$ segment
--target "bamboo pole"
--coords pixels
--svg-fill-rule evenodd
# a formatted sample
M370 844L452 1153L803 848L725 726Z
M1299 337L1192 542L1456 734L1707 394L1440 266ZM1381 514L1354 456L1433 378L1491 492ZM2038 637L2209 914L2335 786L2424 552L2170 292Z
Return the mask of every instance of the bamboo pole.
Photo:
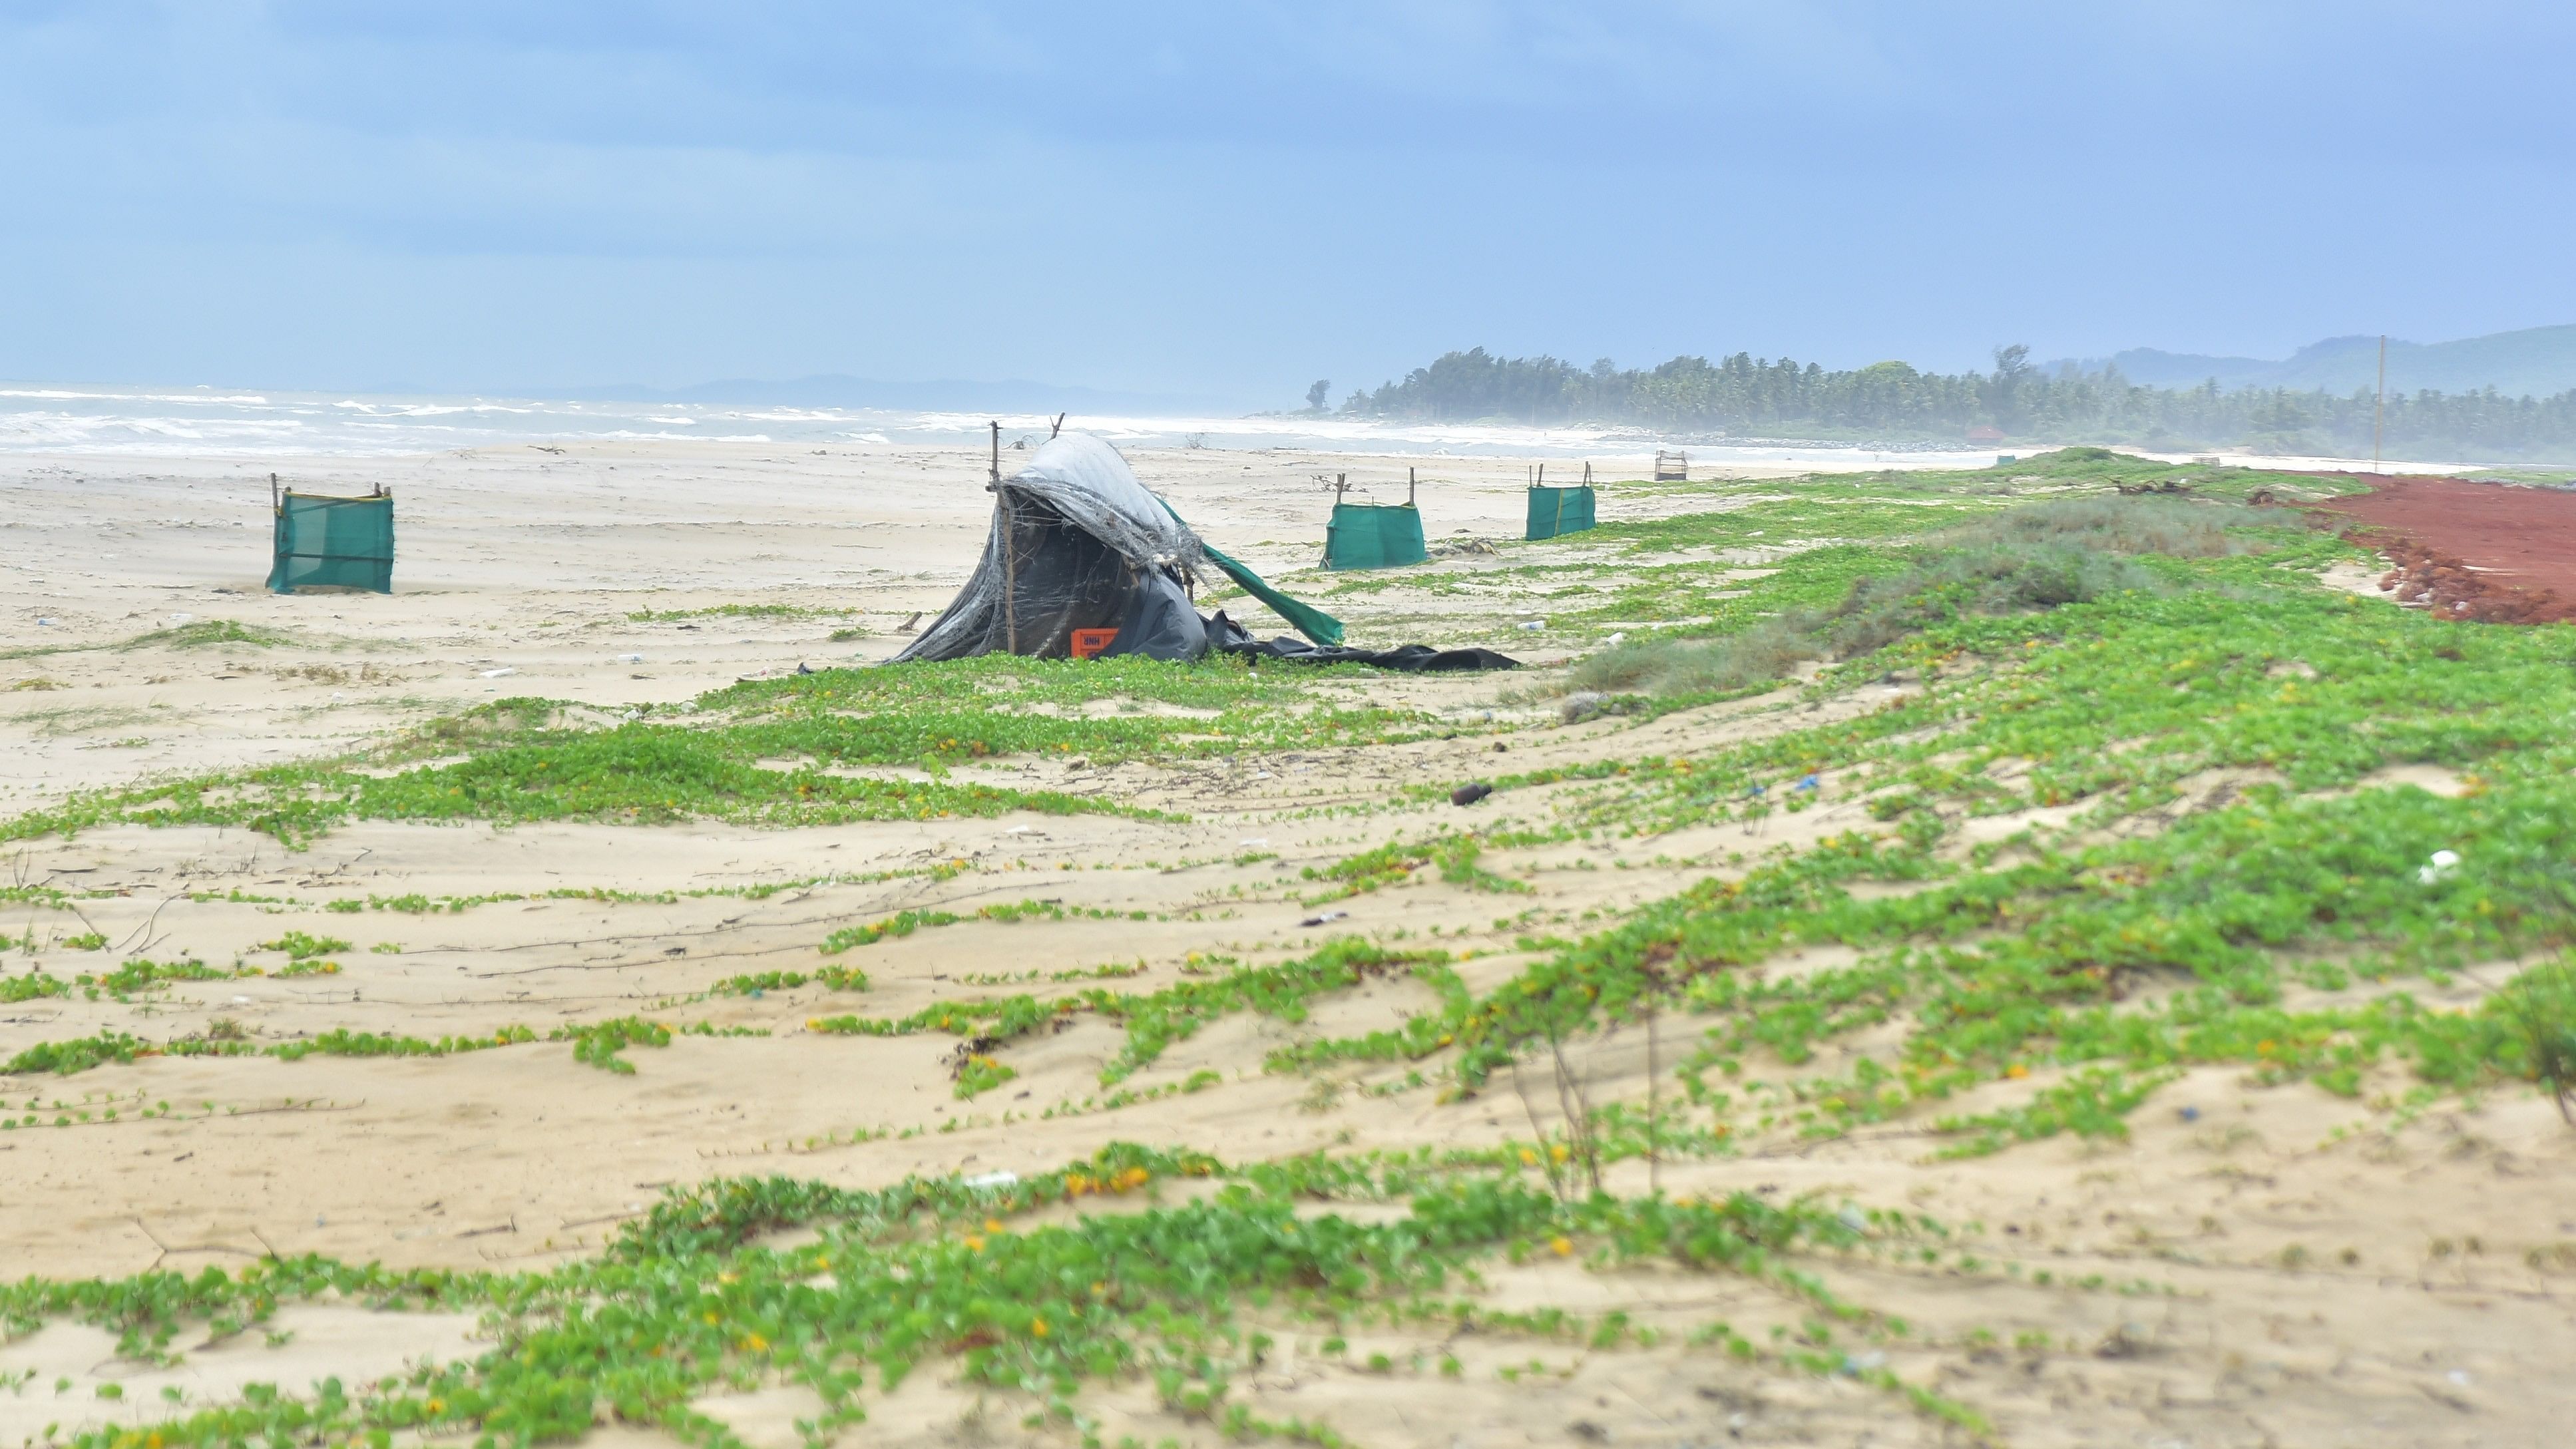
M1006 651L1017 654L1016 608L1016 518L1008 503L1007 494L1002 490L998 464L999 422L995 420L990 423L991 443L988 489L994 493L996 501L996 515L1002 535L1005 568L1004 593L1006 632Z

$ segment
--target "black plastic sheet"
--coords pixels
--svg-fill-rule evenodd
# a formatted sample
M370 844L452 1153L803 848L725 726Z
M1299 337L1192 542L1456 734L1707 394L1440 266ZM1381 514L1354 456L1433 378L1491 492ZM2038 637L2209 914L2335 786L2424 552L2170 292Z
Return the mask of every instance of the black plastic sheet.
M1494 651L1477 647L1442 650L1418 643L1385 650L1316 646L1286 635L1265 641L1258 640L1220 610L1206 625L1209 646L1223 653L1309 664L1353 663L1406 672L1469 672L1520 668L1519 661Z

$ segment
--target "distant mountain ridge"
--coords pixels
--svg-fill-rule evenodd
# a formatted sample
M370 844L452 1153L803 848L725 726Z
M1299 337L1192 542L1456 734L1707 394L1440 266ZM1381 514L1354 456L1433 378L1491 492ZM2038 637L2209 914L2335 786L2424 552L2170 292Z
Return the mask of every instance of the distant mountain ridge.
M2504 395L2545 397L2576 389L2576 325L2558 325L2517 330L2434 344L2388 339L2388 388L2393 393L2408 394L2428 390L2450 393L2476 392L2491 387ZM2189 389L2215 377L2222 389L2253 387L2323 390L2340 395L2377 386L2378 337L2365 335L2330 338L2303 347L2286 360L2273 360L2176 353L2149 348L2129 349L2106 359L2081 359L2078 365L2089 372L2111 364L2133 383Z
M844 375L817 375L789 380L728 379L674 388L622 385L580 390L575 396L622 401L747 404L792 407L910 411L1139 413L1157 415L1240 410L1227 400L1208 397L1115 391L1018 379L998 381L944 380L901 382L858 378Z

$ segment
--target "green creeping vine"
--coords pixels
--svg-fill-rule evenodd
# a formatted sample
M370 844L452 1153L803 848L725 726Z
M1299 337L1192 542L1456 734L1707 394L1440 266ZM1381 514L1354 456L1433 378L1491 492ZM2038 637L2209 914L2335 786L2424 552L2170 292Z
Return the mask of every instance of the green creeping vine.
M921 910L905 909L881 920L833 930L817 948L824 955L834 955L891 938L903 938L924 927L938 927L978 920L1009 922L1034 919L1061 920L1079 918L1109 920L1149 920L1148 912L1069 906L1057 900L1027 899L1016 902L988 904L964 915L937 909Z
M1707 1202L1603 1196L1568 1203L1510 1174L1402 1157L1372 1163L1310 1158L1237 1170L1200 1155L1118 1144L1065 1168L991 1187L918 1177L875 1192L783 1179L730 1179L668 1194L597 1260L526 1274L355 1266L316 1256L263 1260L234 1277L219 1268L62 1283L32 1278L0 1288L0 1326L16 1335L65 1317L117 1332L123 1356L166 1359L182 1331L220 1341L269 1321L281 1305L329 1298L387 1310L483 1311L497 1338L486 1354L353 1385L326 1379L305 1396L255 1384L238 1403L197 1409L150 1426L80 1430L63 1449L238 1449L288 1443L390 1443L395 1435L470 1437L486 1447L573 1439L604 1418L659 1427L712 1449L740 1449L739 1439L692 1405L706 1394L778 1380L811 1386L829 1409L805 1430L812 1445L865 1416L864 1391L890 1392L924 1361L954 1360L966 1382L1026 1396L1042 1417L1091 1436L1079 1399L1084 1384L1143 1377L1181 1415L1249 1422L1225 1402L1232 1379L1259 1364L1274 1331L1335 1330L1359 1317L1616 1347L1635 1333L1619 1315L1594 1324L1558 1310L1498 1313L1456 1296L1489 1260L1554 1254L1598 1268L1648 1262L1743 1275L1866 1334L1902 1330L1835 1296L1798 1258L1860 1254L1938 1259L1939 1227L1925 1219L1739 1196ZM1188 1206L1142 1205L1014 1229L1011 1219L1088 1196L1123 1199L1189 1177L1223 1184ZM1713 1325L1703 1336L1739 1359L1791 1371L1830 1371ZM1298 1211L1312 1201L1408 1201L1404 1217L1366 1221ZM1982 1434L1974 1414L1882 1372L1871 1380ZM820 1231L796 1248L759 1247L760 1236L796 1226Z
M2296 1011L2280 1005L2285 973L2331 988L2511 955L2562 940L2576 912L2576 883L2560 865L2564 841L2576 837L2576 785L2544 780L2449 800L2409 788L2325 798L2258 789L2246 803L2194 817L2160 835L2063 851L2028 846L2023 864L1986 871L1959 869L1930 853L1930 833L1844 834L1731 881L1707 881L1545 958L1479 1001L1453 997L1400 1032L1310 1047L1307 1055L1414 1060L1456 1042L1456 1085L1471 1091L1534 1043L1641 1016L1653 1004L1700 1014L1705 1037L1684 1068L1699 1102L1724 1107L1704 1077L1713 1067L1733 1076L1756 1050L1792 1068L1810 1061L1818 1043L1906 1014L1912 1029L1890 1059L1866 1056L1848 1076L1798 1082L1803 1121L1824 1132L1888 1118L1977 1084L2055 1066L2082 1069L2013 1113L1942 1121L1987 1148L2064 1129L2118 1136L2122 1117L2183 1065L2236 1062L2268 1081L2303 1079L2352 1097L2373 1065L2394 1057L2431 1085L2456 1091L2496 1079L2550 1081L2554 1036L2531 1029L2563 967L2541 966L2473 1011L2428 1009L2403 992ZM1856 964L1777 980L1740 969L1805 945L1847 945L1871 952ZM2437 848L2473 841L2476 866L2427 878L2419 864ZM1861 881L1914 884L1911 892L1861 899L1848 889Z
M2402 1065L2436 1091L2518 1079L2555 1087L2576 1051L2545 1025L2548 970L2467 1013L2428 1008L2400 991L2288 1010L2289 984L2330 991L2553 951L2576 935L2576 879L2563 864L2576 830L2576 630L2443 623L2318 587L2312 570L2350 557L2343 544L2270 530L2265 553L2208 559L2140 558L2171 585L2015 617L1956 617L1824 676L1819 699L1898 673L1917 688L1883 708L1686 758L1618 760L1501 783L1576 783L1560 805L1581 832L1640 837L1813 806L1791 783L1816 772L1878 822L1760 862L1736 882L1704 881L1546 956L1478 1001L1450 1000L1396 1032L1309 1048L1308 1055L1401 1061L1456 1045L1455 1086L1469 1092L1532 1045L1665 1009L1693 1012L1707 1035L1685 1066L1691 1100L1728 1130L1740 1107L1813 1133L1886 1119L1984 1082L2033 1078L2019 1107L1938 1121L1978 1150L2059 1131L2117 1136L2125 1116L2183 1067L2222 1062L2360 1097L2379 1066ZM2081 807L2063 826L1961 850L1946 847L1960 819L2053 806ZM1894 1019L1907 1033L1835 1077L1801 1076L1818 1044ZM1807 945L1857 948L1856 964L1789 976L1750 969ZM2374 783L2372 772L2403 764L2447 767L2458 794ZM1743 1076L1753 1053L1794 1071L1740 1103L1710 1075ZM2244 772L2220 789L2193 778L2220 769Z
M515 697L421 727L373 755L78 794L58 807L0 821L0 842L118 823L242 825L296 845L359 819L520 822L585 819L653 824L695 817L778 825L996 815L1015 810L1164 817L1084 795L949 782L947 766L1002 756L1054 755L1116 760L1385 743L1431 733L1434 722L1417 712L1335 704L1330 674L1259 673L1229 659L1184 666L1139 659L1055 663L1002 657L843 671L728 686L679 707L597 728L566 722L564 705ZM851 775L846 767L926 766L932 780ZM1097 716L1085 707L1105 699L1132 699L1136 712Z
M1497 874L1481 866L1482 845L1474 836L1446 834L1416 844L1398 841L1353 855L1320 870L1309 866L1300 873L1304 879L1331 882L1336 887L1305 899L1309 905L1355 896L1412 879L1416 871L1437 863L1444 882L1491 893L1530 893L1530 885Z
M234 1038L207 1036L181 1038L157 1045L121 1031L33 1046L0 1063L0 1075L43 1073L70 1075L109 1063L130 1064L142 1057L265 1056L291 1062L310 1056L360 1057L438 1057L540 1041L530 1028L510 1024L484 1036L424 1038L334 1028L313 1037L262 1046ZM765 1028L721 1027L702 1022L674 1028L631 1015L598 1023L555 1028L543 1040L573 1042L575 1061L625 1076L636 1070L621 1054L627 1046L667 1047L674 1034L709 1037L765 1036Z
M1123 1023L1127 1042L1099 1073L1102 1085L1112 1085L1154 1062L1174 1042L1190 1037L1203 1025L1237 1011L1250 1010L1291 1022L1304 1020L1307 1000L1320 993L1353 987L1369 977L1431 969L1447 975L1446 951L1393 951L1353 938L1342 938L1305 958L1272 966L1238 968L1218 977L1183 981L1151 993L1131 993L1095 986L1048 998L1029 995L936 1004L905 1018L819 1017L806 1022L809 1032L893 1037L934 1029L970 1039L970 1058L1042 1029L1057 1029L1082 1013L1096 1014ZM977 1074L978 1090L1004 1079L986 1072ZM960 1096L971 1096L965 1076L960 1076Z

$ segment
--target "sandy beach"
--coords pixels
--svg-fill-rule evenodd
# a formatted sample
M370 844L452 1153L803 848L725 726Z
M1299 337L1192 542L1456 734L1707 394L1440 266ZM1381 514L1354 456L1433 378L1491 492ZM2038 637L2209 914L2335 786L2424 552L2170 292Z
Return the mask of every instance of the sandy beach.
M1543 827L1605 763L1697 753L1892 706L1921 679L1816 702L1787 689L1656 718L1562 724L1548 674L1577 646L1541 627L1548 597L1465 550L1386 590L1328 597L1358 641L1504 647L1536 673L1339 679L1319 694L1451 722L1403 743L1098 764L1066 753L954 765L955 780L1117 803L1124 811L821 825L351 822L296 846L238 827L110 825L19 841L0 855L8 884L74 893L65 909L11 908L3 976L97 972L127 957L263 968L128 1001L75 992L0 1007L0 1055L100 1031L274 1045L337 1030L465 1039L533 1031L530 1043L442 1058L150 1056L72 1076L0 1077L0 1112L30 1124L0 1136L0 1278L194 1271L310 1252L398 1267L533 1269L592 1255L667 1190L719 1175L778 1174L871 1188L914 1174L1035 1174L1122 1139L1260 1160L1326 1148L1487 1150L1563 1118L1499 1091L1462 1099L1403 1087L1397 1065L1286 1075L1259 1064L1282 1045L1398 1028L1433 989L1399 974L1320 1000L1307 1017L1224 1016L1127 1079L1128 1104L1098 1104L1119 1028L1092 1016L1009 1048L1014 1081L969 1101L952 1092L951 1036L832 1036L808 1024L838 1011L894 1018L996 984L1046 994L1114 967L1141 986L1184 980L1207 958L1278 962L1342 936L1460 943L1466 986L1487 991L1535 959L1528 914L1566 932L1871 821L1864 800L1833 794L1754 841L1732 822L1682 828L1645 843L1569 836L1509 852L1535 894L1507 902L1431 876L1321 909L1301 874L1455 819L1446 801L1400 803L1405 788L1503 770L1564 779L1511 793L1482 828ZM971 447L639 442L503 447L276 467L297 489L395 494L399 555L393 595L266 593L269 465L231 458L15 458L0 471L0 815L58 808L90 791L349 754L503 697L540 697L602 724L737 683L884 659L949 598L984 542L986 457ZM2229 1067L2186 1071L2125 1141L2045 1140L1992 1159L1935 1159L1918 1122L1660 1166L1666 1192L1851 1198L1977 1225L1979 1250L2039 1274L1971 1279L1891 1262L1837 1264L1834 1281L1916 1328L1871 1361L1981 1406L2014 1445L2544 1445L2565 1431L2560 1378L2571 1321L2546 1245L2564 1239L2576 1150L2547 1102L2519 1093L2415 1116L2366 1153L2332 1145L2351 1105L2316 1092L2255 1092ZM1495 1272L1498 1300L1614 1306L1677 1336L1632 1352L1547 1351L1556 1368L1505 1396L1492 1385L1527 1347L1381 1324L1354 1349L1275 1362L1239 1390L1265 1413L1326 1418L1357 1443L1976 1443L1843 1374L1717 1385L1677 1337L1717 1310L1750 1335L1797 1330L1801 1306L1745 1284L1542 1261ZM1415 469L1432 544L1517 539L1531 460L1139 449L1134 468L1211 542L1312 598L1331 473L1385 502ZM59 1323L0 1347L35 1390L0 1397L0 1444L43 1438L51 1424L142 1422L164 1386L202 1402L250 1382L367 1375L478 1350L471 1316L307 1305L268 1348L245 1340L164 1367L117 1358L92 1329ZM845 1442L1020 1442L1016 1409L978 1429L982 1391L925 1369ZM549 1029L635 1014L703 1027L601 1072L542 1040ZM811 1391L766 1384L699 1404L761 1449L798 1444ZM1762 497L1763 470L1739 467L1690 489L1607 488L1623 519L1723 510ZM1595 1101L1643 1093L1648 1039L1625 1029L1582 1047ZM1219 1440L1129 1388L1103 1392L1103 1423L1142 1435ZM866 997L819 982L727 993L726 981L833 961L865 967ZM1371 1351L1461 1354L1466 1377L1395 1380L1352 1366ZM827 937L908 911L965 918L825 958ZM1960 848L2066 818L2035 812L1976 821ZM1514 562L1613 557L1581 537L1520 550ZM273 944L292 931L333 939L327 974ZM1758 577L1772 539L1697 562ZM1783 978L1851 959L1824 945L1769 964ZM273 643L191 642L205 621L233 621ZM2223 803L2259 772L2198 778L2195 799ZM2012 1349L2015 1333L2079 1347L2045 1361ZM978 920L977 909L1035 900L1053 915ZM665 1441L641 1427L605 1426L592 1442ZM1606 481L1648 471L1632 456L1596 461ZM1612 1189L1643 1192L1646 1166L1618 1164ZM2457 775L2427 769L2409 782L2456 794Z

